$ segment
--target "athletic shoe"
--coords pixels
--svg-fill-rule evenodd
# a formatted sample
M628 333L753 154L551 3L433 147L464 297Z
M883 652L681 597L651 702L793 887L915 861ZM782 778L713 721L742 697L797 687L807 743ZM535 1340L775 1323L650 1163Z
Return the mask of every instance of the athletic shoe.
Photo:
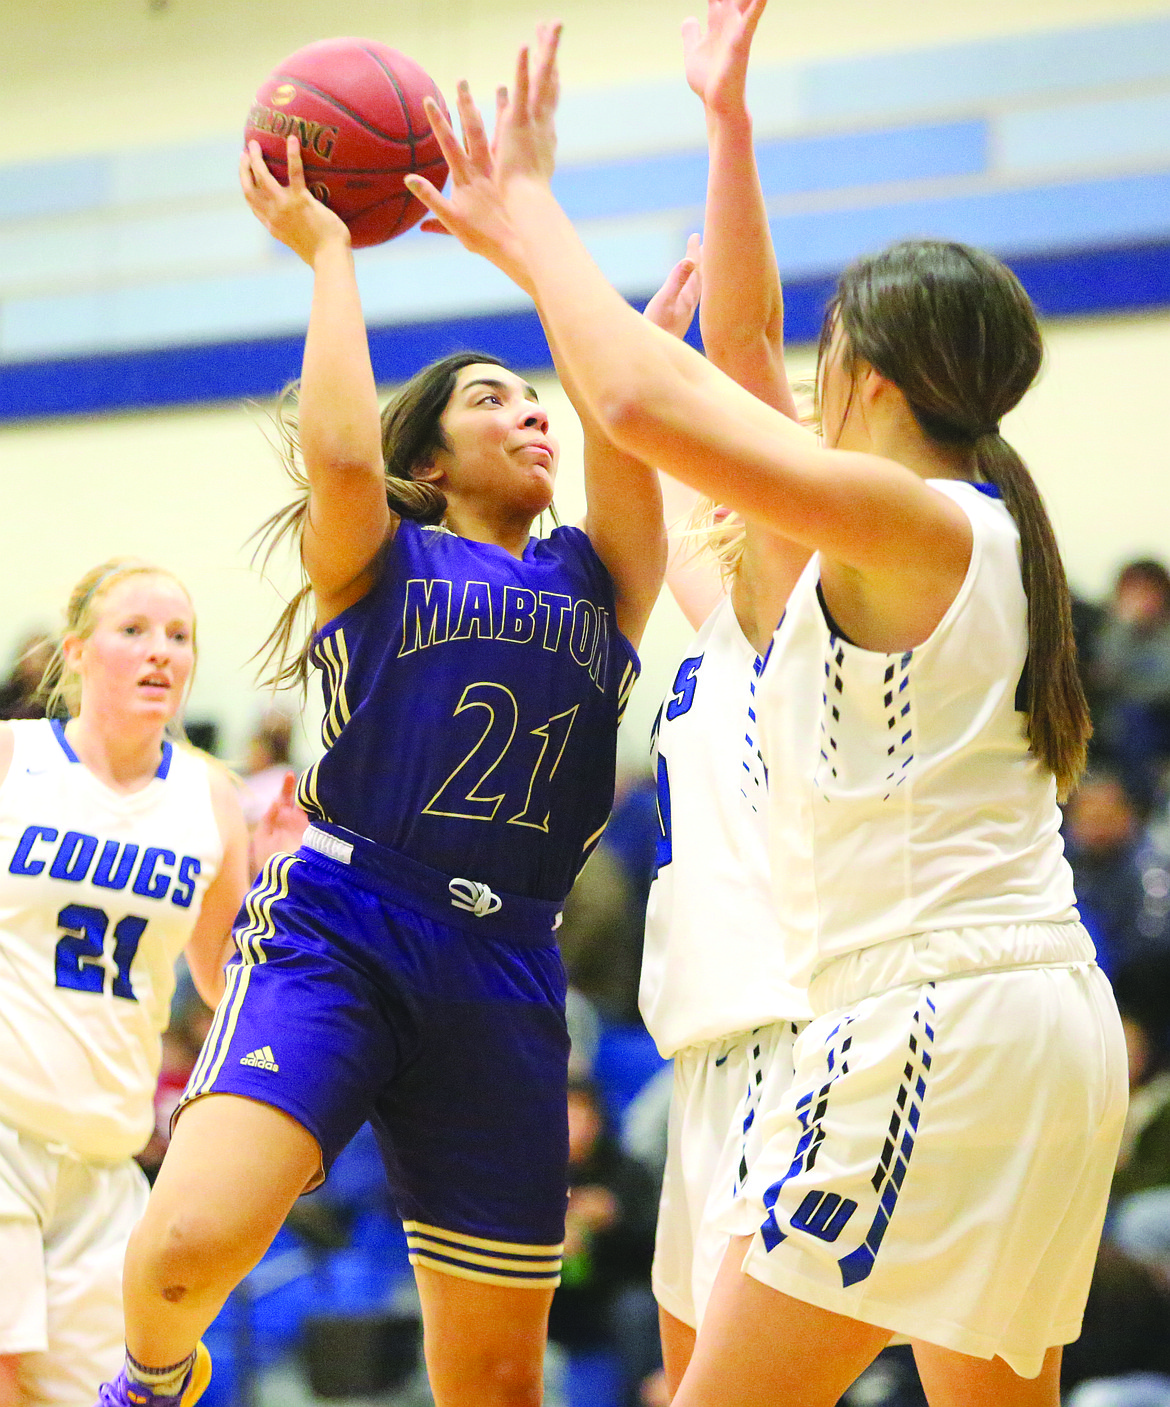
M103 1384L100 1391L97 1407L193 1407L210 1384L212 1373L210 1354L200 1341L197 1345L195 1360L179 1393L170 1395L163 1395L152 1392L147 1386L128 1379L125 1366L112 1383Z

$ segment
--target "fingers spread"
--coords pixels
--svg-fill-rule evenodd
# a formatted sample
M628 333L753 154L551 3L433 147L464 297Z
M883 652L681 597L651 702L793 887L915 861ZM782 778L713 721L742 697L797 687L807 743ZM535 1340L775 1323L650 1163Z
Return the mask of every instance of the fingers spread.
M559 22L552 25L543 25L538 27L537 65L530 104L534 116L539 120L547 119L555 111L559 90L559 77L556 60L559 42L563 27Z
M458 140L446 116L432 97L428 96L424 99L424 109L445 161L451 173L453 181L461 183L469 179L470 167L466 153Z
M527 46L522 46L518 54L514 85L514 100L512 106L513 118L517 126L527 123L529 113L529 75L528 68L529 52Z
M404 184L411 194L427 208L446 232L454 233L456 224L453 205L430 181L419 175L412 173L403 177ZM422 227L427 228L432 222L427 220Z
M482 174L490 174L492 163L491 152L481 115L471 96L468 83L464 80L459 83L457 91L457 103L466 151L473 166Z

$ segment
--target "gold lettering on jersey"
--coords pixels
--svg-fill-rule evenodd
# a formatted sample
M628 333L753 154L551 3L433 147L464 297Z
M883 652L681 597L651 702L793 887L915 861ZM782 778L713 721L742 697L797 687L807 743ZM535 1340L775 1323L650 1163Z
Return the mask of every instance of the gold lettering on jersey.
M411 578L405 584L402 635L398 658L441 644L476 639L526 644L539 643L541 648L552 652L567 648L573 660L585 670L599 691L605 692L611 636L610 612L589 600L555 592L539 592L511 585L493 588L489 582L470 580L464 583L461 600L453 601L454 585L450 580Z
M494 635L493 613L490 587L487 582L469 580L465 584L459 620L455 630L452 634L451 639L468 639L473 636L484 639L491 639Z
M543 591L539 593L538 610L544 611L543 649L555 652L559 647L565 615L572 615L573 599L567 594Z
M406 582L403 616L403 638L399 653L401 657L432 645L446 642L449 634L452 582L441 579L411 579Z
M504 602L497 638L523 644L532 640L535 632L535 616L537 605L537 594L526 588L505 586L503 590Z

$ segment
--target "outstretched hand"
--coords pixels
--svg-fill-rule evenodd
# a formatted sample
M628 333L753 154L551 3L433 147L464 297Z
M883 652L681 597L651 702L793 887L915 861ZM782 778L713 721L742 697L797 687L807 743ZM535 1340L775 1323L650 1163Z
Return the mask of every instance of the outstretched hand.
M249 206L267 230L311 266L321 245L335 239L349 243L350 235L343 221L309 191L305 182L300 144L295 136L289 136L286 146L289 181L287 187L277 181L265 163L259 143L253 139L241 155L239 169L241 186Z
M470 251L483 255L528 292L532 292L524 264L522 248L509 221L497 177L495 152L500 130L500 116L507 106L507 89L497 90L497 124L494 139L489 143L481 115L472 98L467 81L459 81L456 101L463 137L460 143L443 111L429 98L425 101L428 116L453 180L450 195L444 195L430 182L419 176L405 177L406 187L431 211L432 218L423 221L424 230L453 234Z
M751 43L767 0L708 0L707 26L705 34L697 18L687 18L682 25L685 71L689 86L702 100L709 111L722 115L742 112L745 108L746 77Z
M423 177L412 174L404 178L407 189L427 207L433 217L423 227L434 230L436 225L456 236L465 247L486 257L529 293L533 292L524 265L521 245L508 218L504 196L510 180L522 177L550 180L555 158L554 116L558 92L556 56L561 26L539 26L532 74L527 46L519 52L514 90L497 89L495 131L489 144L482 118L465 82L460 82L456 101L464 137L461 143L438 105L428 98L425 104L427 115L451 174L452 186L448 197Z
M692 234L688 239L686 254L674 267L661 287L648 302L643 315L651 322L680 339L684 337L689 329L701 296L701 246L699 234Z

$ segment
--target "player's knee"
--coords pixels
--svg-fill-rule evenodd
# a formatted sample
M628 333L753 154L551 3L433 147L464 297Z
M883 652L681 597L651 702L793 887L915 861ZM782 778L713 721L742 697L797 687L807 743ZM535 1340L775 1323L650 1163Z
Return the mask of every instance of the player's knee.
M179 1303L190 1294L197 1294L207 1286L231 1277L247 1250L238 1235L233 1234L217 1219L195 1207L180 1209L162 1219L142 1222L132 1236L126 1260L126 1275L137 1272L137 1277L146 1280L171 1303Z
M485 1400L491 1402L494 1407L540 1407L543 1400L543 1382L541 1365L526 1358L500 1356L492 1360L488 1366L488 1380L485 1384L488 1394Z

